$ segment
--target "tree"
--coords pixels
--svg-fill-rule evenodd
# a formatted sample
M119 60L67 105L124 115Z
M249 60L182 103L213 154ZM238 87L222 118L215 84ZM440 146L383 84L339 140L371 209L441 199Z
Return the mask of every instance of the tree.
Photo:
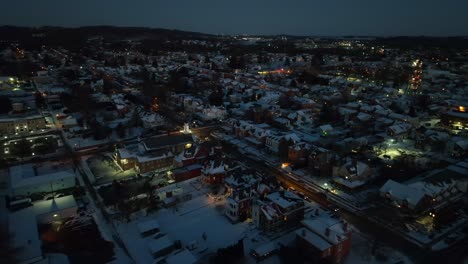
M10 98L7 96L0 96L0 113L3 114L10 112L12 110L12 106Z
M429 95L424 94L422 95L417 96L416 101L417 106L424 109L428 107L431 103L431 99Z
M103 92L104 94L109 95L111 94L113 89L113 85L112 81L107 78L104 78L103 81Z
M288 161L288 155L289 147L293 145L295 143L290 139L291 140L287 140L284 138L280 140L278 147L278 154L281 161Z
M143 126L143 122L138 111L138 109L135 109L130 120L128 125L132 127L139 127Z
M243 55L233 55L235 56L231 56L231 58L229 62L229 65L231 69L243 69L247 66L246 65L245 59Z
M236 244L223 248L218 249L216 255L215 255L210 259L210 263L217 264L221 263L226 264L230 264L239 263L239 262L244 256L244 246L243 239L240 239ZM206 233L202 233L202 237L206 237ZM207 239L209 239L208 236Z
M42 94L40 92L36 92L35 95L35 103L38 108L42 108L44 107L46 103L44 98Z
M330 105L330 103L324 103L321 109L320 115L319 118L322 123L326 123L335 121L335 120L339 119L339 111L338 113L337 109Z
M281 95L279 99L278 104L282 109L287 109L291 107L292 101L290 97L288 95L284 94L282 95Z
M219 106L223 104L223 95L221 91L215 91L210 94L208 100L209 98L210 105Z
M2 229L0 229L0 258L2 261L2 263L9 263L13 264L18 262L15 256L20 249L16 248L13 247L12 235L6 232Z
M408 115L412 117L416 117L416 112L414 107L412 105L409 110Z
M112 129L99 123L97 122L93 122L92 128L94 133L94 139L96 140L100 140L104 139L109 136L112 132Z
M13 147L11 150L11 154L20 157L27 157L31 155L32 153L31 149L32 145L32 143L24 138L16 142L18 143L14 145L12 145Z
M50 152L55 149L51 148L50 144L38 144L34 146L34 151L36 155L42 155L50 153Z
M126 136L126 129L125 125L124 125L120 122L116 128L116 132L120 139L121 138L125 138Z

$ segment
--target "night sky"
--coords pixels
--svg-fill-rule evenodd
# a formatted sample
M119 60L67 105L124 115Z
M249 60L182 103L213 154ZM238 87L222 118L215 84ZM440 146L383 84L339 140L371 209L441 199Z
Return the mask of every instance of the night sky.
M99 25L142 26L184 30L218 34L278 34L282 33L298 35L377 35L381 36L402 35L424 35L441 36L468 35L468 0L297 0L239 0L235 1L221 0L94 0L11 0L2 2L1 6L0 25L39 26L49 25L54 26L80 26Z

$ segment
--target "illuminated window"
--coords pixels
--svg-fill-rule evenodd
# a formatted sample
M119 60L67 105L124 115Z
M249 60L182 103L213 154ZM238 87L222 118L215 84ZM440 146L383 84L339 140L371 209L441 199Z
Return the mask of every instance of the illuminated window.
M466 112L466 108L463 106L459 106L459 111L462 112Z
M128 159L121 159L121 163L124 165L128 164Z
M186 149L188 149L192 147L192 144L191 143L187 143L185 146Z

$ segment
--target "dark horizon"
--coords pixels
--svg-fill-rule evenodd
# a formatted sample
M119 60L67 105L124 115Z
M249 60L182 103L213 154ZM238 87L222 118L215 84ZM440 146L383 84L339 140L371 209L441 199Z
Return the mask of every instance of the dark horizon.
M193 31L181 29L144 26L111 25L102 24L79 26L60 26L52 25L30 26L23 26L17 25L5 24L0 26L0 28L5 27L39 29L52 28L69 29L92 28L104 27L111 28L138 29L159 30L176 31L200 34L204 35L215 36L234 36L239 37L243 36L250 37L270 37L285 36L303 38L307 37L330 38L468 38L468 34L464 35L449 35L445 36L431 35L358 35L360 34L352 35L303 35L283 33L271 34L248 34L244 33L234 34L217 34L197 31Z
M465 10L468 10L468 3L455 0L441 1L408 1L398 0L384 3L367 0L356 2L333 0L325 2L298 0L293 4L275 0L250 2L245 0L234 2L220 2L209 0L198 2L183 0L168 2L143 0L138 3L129 3L122 0L97 2L89 0L77 2L65 2L53 0L29 3L28 8L24 9L24 3L10 2L3 5L6 12L0 19L0 25L10 25L36 27L45 26L77 27L99 25L134 27L164 28L219 35L273 35L318 36L432 36L436 37L459 36L468 36L468 31Z

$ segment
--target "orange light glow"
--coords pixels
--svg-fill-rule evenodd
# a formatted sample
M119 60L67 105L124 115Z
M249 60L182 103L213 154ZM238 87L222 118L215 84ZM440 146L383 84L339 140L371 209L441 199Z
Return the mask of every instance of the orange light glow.
M459 111L462 112L466 112L466 108L463 106L459 106Z

